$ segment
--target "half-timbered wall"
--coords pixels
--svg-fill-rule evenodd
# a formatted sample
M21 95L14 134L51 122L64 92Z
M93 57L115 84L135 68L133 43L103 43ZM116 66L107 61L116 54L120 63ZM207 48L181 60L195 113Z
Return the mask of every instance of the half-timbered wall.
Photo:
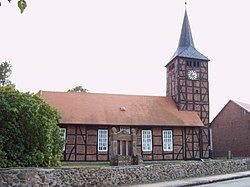
M167 66L167 95L172 97L176 104L178 109L181 110L196 111L205 125L209 125L209 96L208 73L208 61L202 61L191 59L178 58L173 61ZM196 70L198 77L196 80L190 80L188 77L188 70ZM196 61L199 65L195 66L189 66L188 63Z
M167 96L172 96L172 97L176 103L179 100L178 95L179 97L178 92L178 76L177 78L178 74L177 72L178 68L177 69L178 65L178 59L177 59L173 61L172 61L167 68Z
M207 130L202 128L186 127L135 127L137 136L137 150L142 156L142 160L174 160L193 159L208 158L208 137ZM79 162L84 161L109 161L110 140L109 142L109 147L108 151L98 151L98 129L107 129L110 136L110 131L113 126L99 126L67 125L60 125L61 127L66 128L66 142L65 149L62 156L62 161L75 161ZM142 141L141 134L142 130L151 130L152 134L152 151L142 151ZM163 148L162 134L163 130L172 130L173 151L164 151Z

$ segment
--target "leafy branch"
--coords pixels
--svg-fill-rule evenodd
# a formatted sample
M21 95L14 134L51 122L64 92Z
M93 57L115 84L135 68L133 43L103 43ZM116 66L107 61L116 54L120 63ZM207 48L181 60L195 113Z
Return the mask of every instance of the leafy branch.
M85 88L84 88L81 86L77 86L73 88L68 90L67 92L83 92L87 93L89 90Z
M12 66L9 62L5 61L1 63L0 64L0 87L2 87L8 85L13 85L9 79L10 75L11 77L12 72L11 68Z
M18 0L17 5L19 8L21 12L22 14L24 10L27 6L27 4L25 0ZM8 1L10 4L12 0L8 0ZM2 3L1 4L1 0L0 1L0 7Z

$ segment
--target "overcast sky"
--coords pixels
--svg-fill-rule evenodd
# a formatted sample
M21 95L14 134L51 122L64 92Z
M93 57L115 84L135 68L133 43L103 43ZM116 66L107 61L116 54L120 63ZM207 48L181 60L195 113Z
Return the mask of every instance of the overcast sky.
M42 90L65 91L79 84L93 92L152 95L164 96L166 91L166 73L165 66L176 50L178 42L185 9L184 0L77 0L71 1L57 0L27 1L28 7L22 15L14 4L15 0L10 5L6 0L2 0L2 6L0 10L0 61L9 60L13 66L13 73L11 79L19 90L35 92ZM189 0L187 8L193 36L196 48L211 60L209 64L210 98L211 121L215 116L230 99L250 103L249 69L250 39L250 0Z

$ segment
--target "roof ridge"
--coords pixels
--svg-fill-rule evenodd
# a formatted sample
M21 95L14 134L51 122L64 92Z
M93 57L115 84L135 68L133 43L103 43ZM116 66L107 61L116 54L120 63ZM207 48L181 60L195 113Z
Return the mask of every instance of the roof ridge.
M249 108L250 106L250 104L243 102L233 100L229 100L233 102L242 108L248 111L249 112L250 112L250 108L249 109L248 107L244 105L249 105Z
M223 106L223 107L214 118L211 122L210 124L212 125L213 123L222 112L229 104L230 102L240 107L241 108L242 108L248 111L249 113L250 111L250 110L249 110L241 105L239 104L241 103L237 103L239 102L231 99ZM243 103L243 104L247 104L248 105L247 103ZM250 104L249 105L250 107Z
M59 91L47 91L41 90L37 93L41 93L39 92L43 93L47 92L51 93L55 93L70 94L82 94L95 95L93 94L100 95L109 95L124 96L134 96L149 97L158 97L167 98L172 96L167 96L147 95L130 94L116 93L101 93L97 92L99 93L95 92L94 93L92 92L75 92Z

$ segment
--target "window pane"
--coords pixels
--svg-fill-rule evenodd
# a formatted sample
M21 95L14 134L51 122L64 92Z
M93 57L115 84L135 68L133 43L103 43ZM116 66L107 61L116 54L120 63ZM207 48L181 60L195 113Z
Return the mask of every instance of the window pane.
M108 130L98 130L98 151L107 151L108 149L108 145L107 147L108 143Z
M66 141L65 143L66 139L66 128L60 128L61 136L62 140L64 141L64 145L62 151L65 151Z
M172 151L173 149L173 145L172 134L172 130L164 130L162 135L163 137L163 150L166 151Z
M152 151L152 135L151 130L142 130L142 151Z

